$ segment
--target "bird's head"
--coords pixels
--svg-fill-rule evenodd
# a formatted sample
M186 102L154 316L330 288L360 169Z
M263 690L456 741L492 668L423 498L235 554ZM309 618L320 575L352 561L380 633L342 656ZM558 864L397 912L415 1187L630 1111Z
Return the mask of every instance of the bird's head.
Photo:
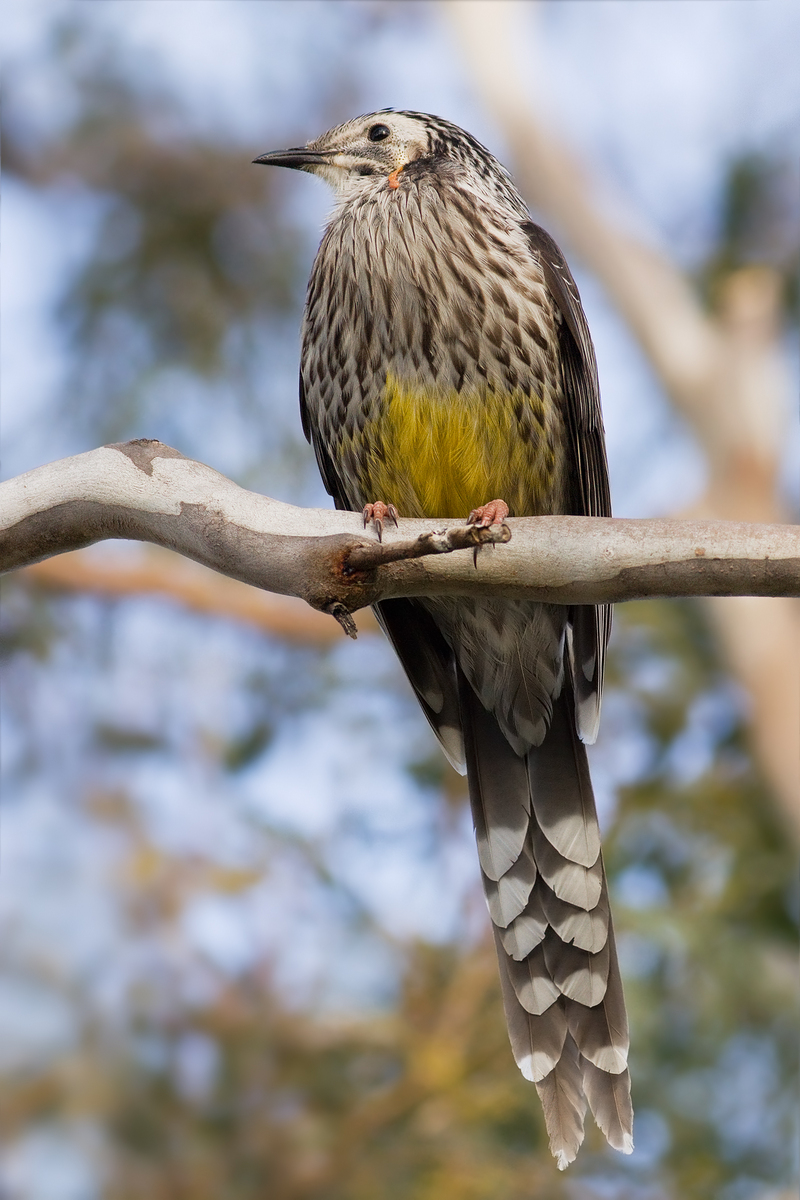
M383 110L357 118L330 130L303 146L265 154L253 160L259 164L284 166L318 175L330 185L340 201L376 190L376 186L397 187L400 173L413 164L428 164L434 169L458 169L470 175L477 190L496 195L502 193L517 204L521 203L504 169L488 151L468 133L444 119L418 112Z
M423 122L405 113L382 111L357 118L330 130L303 146L265 154L254 160L258 164L282 166L305 171L320 176L332 187L337 196L344 197L402 170L412 162L427 156L432 152L430 135Z

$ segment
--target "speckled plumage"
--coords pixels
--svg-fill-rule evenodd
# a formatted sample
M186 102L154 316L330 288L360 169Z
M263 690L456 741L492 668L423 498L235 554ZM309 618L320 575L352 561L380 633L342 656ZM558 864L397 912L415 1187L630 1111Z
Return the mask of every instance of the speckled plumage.
M519 512L557 512L563 505L564 480L554 449L563 439L563 422L554 397L559 387L553 308L540 270L514 271L514 262L535 267L519 216L507 208L482 207L464 172L434 162L424 167L404 169L394 190L370 179L370 190L343 204L325 232L311 275L304 326L302 371L309 425L318 430L350 507L360 507L364 496L383 495L383 484L402 476L407 464L393 460L398 433L392 414L400 388L440 420L455 420L472 408L483 427L481 438L492 452L497 442L493 432L502 415L501 441L511 449L514 465L494 453L493 495L518 494ZM460 516L463 510L431 513L407 488L400 511L409 516Z
M375 499L393 504L402 516L458 517L498 496L507 501L512 516L563 513L610 514L595 358L574 281L555 243L536 226L502 166L466 132L430 114L386 112L351 120L303 147L259 159L317 173L334 187L338 203L324 234L309 282L301 364L301 411L326 484L339 507L358 510ZM524 601L432 598L383 602L376 611L450 760L467 770L483 883L495 932L509 1033L516 1060L542 1097L551 1145L561 1167L573 1159L581 1143L586 1099L612 1146L632 1148L626 1022L590 779L581 735L591 741L596 731L608 621L607 609L565 608Z

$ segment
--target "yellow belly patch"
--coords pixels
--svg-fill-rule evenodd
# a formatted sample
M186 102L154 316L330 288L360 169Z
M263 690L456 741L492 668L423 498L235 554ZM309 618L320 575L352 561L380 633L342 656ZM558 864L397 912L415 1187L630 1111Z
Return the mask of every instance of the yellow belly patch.
M467 395L451 390L426 390L404 384L389 375L379 415L364 428L354 449L359 463L360 487L365 501L378 499L395 504L401 516L464 517L473 509L497 497L506 500L513 516L553 511L557 470L552 437L556 406L522 393L500 394L488 391Z

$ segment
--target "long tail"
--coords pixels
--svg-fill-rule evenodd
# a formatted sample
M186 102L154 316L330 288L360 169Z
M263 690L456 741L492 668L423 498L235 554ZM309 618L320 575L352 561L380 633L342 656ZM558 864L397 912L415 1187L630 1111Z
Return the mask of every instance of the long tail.
M543 1105L551 1149L561 1170L573 1161L582 1142L587 1103L611 1146L628 1154L633 1150L630 1079L627 1067L628 1029L586 751L575 730L574 703L569 683L555 703L552 720L544 742L521 757L512 750L493 715L484 708L462 676L460 694L471 803L486 898L494 928L506 1016L513 1054L524 1076L535 1083Z

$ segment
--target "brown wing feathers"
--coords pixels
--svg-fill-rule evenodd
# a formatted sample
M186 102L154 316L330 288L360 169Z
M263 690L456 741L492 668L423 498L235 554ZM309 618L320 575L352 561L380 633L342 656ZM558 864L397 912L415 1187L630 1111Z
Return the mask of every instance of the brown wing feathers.
M372 607L380 624L396 651L424 713L454 769L464 774L464 751L453 653L427 610L414 600L394 599L377 603Z
M570 511L578 515L611 516L611 503L597 369L593 346L577 288L568 266L557 244L547 232L532 222L527 222L524 227L561 318L558 334L564 413L570 448L572 494L570 498ZM610 630L610 606L584 606L573 609L571 617L570 646L575 694L577 728L587 742L593 742L597 734L605 652Z

